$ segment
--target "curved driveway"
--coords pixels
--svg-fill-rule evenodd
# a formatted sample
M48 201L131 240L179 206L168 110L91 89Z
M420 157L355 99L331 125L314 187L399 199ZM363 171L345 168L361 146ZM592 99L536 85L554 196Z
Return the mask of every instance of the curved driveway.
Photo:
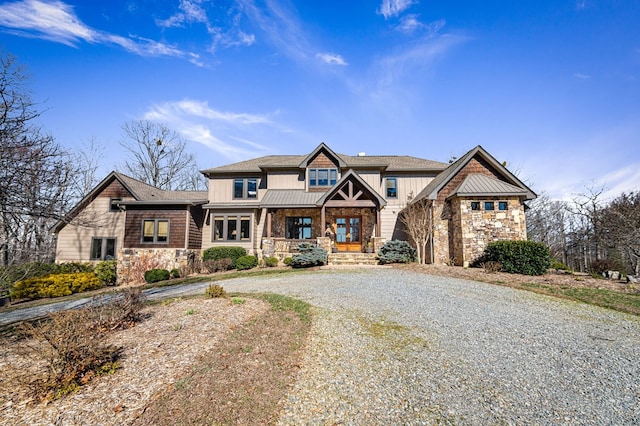
M595 307L488 284L387 269L369 269L350 272L328 271L272 278L237 279L221 283L227 291L266 291L294 296L319 307L309 347L297 383L288 398L281 424L490 424L586 424L611 425L640 424L640 321L635 317Z
M272 292L300 298L317 307L309 345L296 383L285 402L280 424L412 425L416 424L522 424L613 425L640 424L640 322L637 317L591 306L487 284L389 269L363 269L350 271L322 271L271 277L241 278L220 282L228 292ZM203 292L207 283L154 289L151 298L170 297Z

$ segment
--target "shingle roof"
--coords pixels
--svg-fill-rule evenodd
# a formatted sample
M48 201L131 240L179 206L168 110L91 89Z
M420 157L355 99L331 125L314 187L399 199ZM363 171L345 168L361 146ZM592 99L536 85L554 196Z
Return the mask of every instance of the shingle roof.
M371 167L380 168L384 168L388 171L434 170L435 171L443 170L447 167L446 163L409 156L353 156L341 154L336 154L346 165L347 168ZM260 173L263 169L276 168L298 168L301 163L307 159L308 155L271 155L203 170L202 173L207 174L212 174L232 172L236 173L241 172L247 172Z
M516 195L521 196L526 195L527 191L521 188L499 180L495 178L482 174L469 174L452 194L452 195L467 196L481 196L504 195Z
M321 192L306 192L303 190L267 190L260 203L260 207L269 207L273 208L280 207L316 207L317 201L325 194Z
M160 202L164 201L187 202L193 202L200 201L205 202L208 198L208 191L174 191L162 190L133 178L118 172L113 172L114 176L129 190L138 202Z

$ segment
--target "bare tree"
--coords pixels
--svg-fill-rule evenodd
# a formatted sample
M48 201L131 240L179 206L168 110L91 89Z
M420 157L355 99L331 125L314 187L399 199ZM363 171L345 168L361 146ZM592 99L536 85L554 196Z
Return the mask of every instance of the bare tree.
M69 187L74 166L68 155L55 141L52 136L46 134L32 122L41 115L31 98L26 84L27 78L24 69L18 65L15 57L9 54L0 54L0 265L4 266L15 263L35 260L48 261L53 259L55 242L49 230L52 224L63 216L69 202Z
M80 200L85 196L98 184L100 180L97 173L104 158L105 147L92 138L88 142L84 142L75 155L76 163L78 166L78 171L73 180L73 195L76 201Z
M410 195L406 206L402 210L400 214L400 220L405 225L407 233L415 244L418 258L420 262L424 264L431 260L427 255L427 247L431 239L433 228L433 215L432 200L423 199L414 201Z
M628 194L624 193L609 203L607 207L603 209L601 217L601 239L606 244L610 251L610 255L614 254L620 256L621 260L628 265L629 269L636 275L640 275L640 192L632 192Z
M529 208L526 214L527 234L529 239L543 244L549 247L552 257L561 261L566 264L568 263L567 242L567 235L571 213L568 204L564 201L552 200L547 193L543 193L529 203Z
M191 176L196 168L196 164L193 155L186 151L186 141L173 131L163 124L145 120L141 120L123 124L124 133L128 139L119 142L130 154L131 158L125 162L124 167L129 174L133 177L160 189L169 190L181 190L194 189Z

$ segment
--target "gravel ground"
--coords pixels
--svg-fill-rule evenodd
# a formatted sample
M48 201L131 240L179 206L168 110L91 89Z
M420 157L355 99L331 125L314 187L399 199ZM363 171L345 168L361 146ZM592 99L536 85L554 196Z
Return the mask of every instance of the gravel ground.
M280 420L281 425L461 424L614 425L640 424L640 320L636 317L582 304L555 299L527 292L475 282L389 269L368 269L356 271L322 271L293 276L235 279L221 283L227 291L266 291L298 297L316 306L317 310L309 347L296 384L287 398Z

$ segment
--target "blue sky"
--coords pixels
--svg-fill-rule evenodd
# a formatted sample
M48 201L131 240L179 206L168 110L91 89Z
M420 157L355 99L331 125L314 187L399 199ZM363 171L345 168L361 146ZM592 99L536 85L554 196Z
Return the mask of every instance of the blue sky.
M555 198L570 198L592 184L607 185L609 196L640 188L640 0L561 0L511 1L389 0L311 1L265 0L146 0L74 1L25 0L0 2L0 45L30 70L32 97L46 109L40 122L62 145L73 148L92 139L106 147L103 176L122 162L124 153L119 144L124 123L138 118L163 121L186 138L202 169L267 154L305 154L324 141L337 152L412 155L445 162L480 144L538 192L546 191Z

